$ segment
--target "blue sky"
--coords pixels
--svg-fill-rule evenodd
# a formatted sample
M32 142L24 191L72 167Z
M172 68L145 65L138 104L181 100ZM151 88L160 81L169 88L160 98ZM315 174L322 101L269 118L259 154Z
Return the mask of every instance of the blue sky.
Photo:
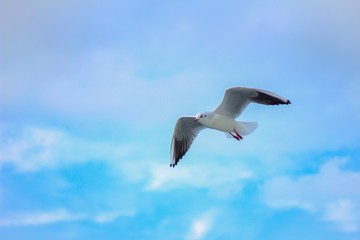
M40 1L5 1L0 2L0 138L0 239L278 239L360 239L360 234L360 58L359 1L222 1ZM225 137L223 133L209 130L202 131L189 151L176 168L169 168L169 148L174 125L178 117L212 109L221 101L225 89L232 86L250 86L272 91L292 100L292 106L272 106L250 105L240 119L247 121L259 121L259 128L240 142Z

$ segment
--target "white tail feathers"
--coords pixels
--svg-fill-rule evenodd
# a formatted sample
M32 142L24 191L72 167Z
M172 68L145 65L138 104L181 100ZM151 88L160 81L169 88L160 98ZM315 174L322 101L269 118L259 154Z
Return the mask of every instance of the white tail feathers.
M237 122L238 126L236 129L237 132L242 136L248 135L253 132L257 128L258 124L257 122ZM225 132L226 137L231 138L235 137L229 133Z
M252 133L258 126L258 123L256 122L237 122L238 124L238 128L236 129L239 134L242 135L248 135Z
M236 131L242 136L251 134L256 128L257 128L258 124L257 122L237 122L238 126L237 125ZM232 137L234 136L227 132L225 132L226 137L230 138L234 138Z

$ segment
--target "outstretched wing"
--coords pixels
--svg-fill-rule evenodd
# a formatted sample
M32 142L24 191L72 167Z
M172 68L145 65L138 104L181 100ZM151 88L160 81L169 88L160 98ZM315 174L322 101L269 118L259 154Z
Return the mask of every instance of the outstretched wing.
M186 116L180 117L177 121L174 131L171 144L171 152L170 167L175 167L181 158L183 157L190 147L195 138L200 131L205 128L202 124L198 122L194 122L195 117Z
M220 104L214 111L216 113L234 118L238 117L243 111L249 103L253 102L261 104L270 105L288 104L292 103L288 100L274 93L267 91L258 89L241 87L234 87L226 90L223 100Z

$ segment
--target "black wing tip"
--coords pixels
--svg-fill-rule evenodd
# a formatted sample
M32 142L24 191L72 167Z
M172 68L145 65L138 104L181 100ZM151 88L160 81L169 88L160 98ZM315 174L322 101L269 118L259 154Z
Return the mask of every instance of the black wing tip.
M285 100L287 101L283 101L275 103L269 104L270 105L287 105L291 104L291 101L289 100Z
M287 101L282 101L277 103L271 104L274 105L287 105L291 104L291 101L289 100L285 100Z
M178 161L174 163L172 163L171 162L170 167L174 168L178 163Z
M283 97L278 96L275 94L268 93L263 91L258 91L258 95L257 96L252 98L255 102L266 105L286 105L291 104L290 100L282 98Z
M174 163L170 163L170 167L174 168L179 162L182 157L181 157L177 159L175 159Z

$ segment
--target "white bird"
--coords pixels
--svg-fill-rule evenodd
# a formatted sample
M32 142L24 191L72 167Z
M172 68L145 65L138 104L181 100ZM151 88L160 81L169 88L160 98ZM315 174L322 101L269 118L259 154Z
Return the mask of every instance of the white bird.
M197 116L183 116L178 119L173 134L170 151L171 151L170 167L175 167L188 150L198 133L205 128L209 128L225 132L227 137L232 137L237 140L242 140L242 136L250 134L257 128L258 124L255 122L240 122L235 120L251 102L267 105L292 104L289 100L282 97L274 93L267 91L258 89L242 87L234 87L226 90L224 97L220 105L210 112L200 112L195 115Z

